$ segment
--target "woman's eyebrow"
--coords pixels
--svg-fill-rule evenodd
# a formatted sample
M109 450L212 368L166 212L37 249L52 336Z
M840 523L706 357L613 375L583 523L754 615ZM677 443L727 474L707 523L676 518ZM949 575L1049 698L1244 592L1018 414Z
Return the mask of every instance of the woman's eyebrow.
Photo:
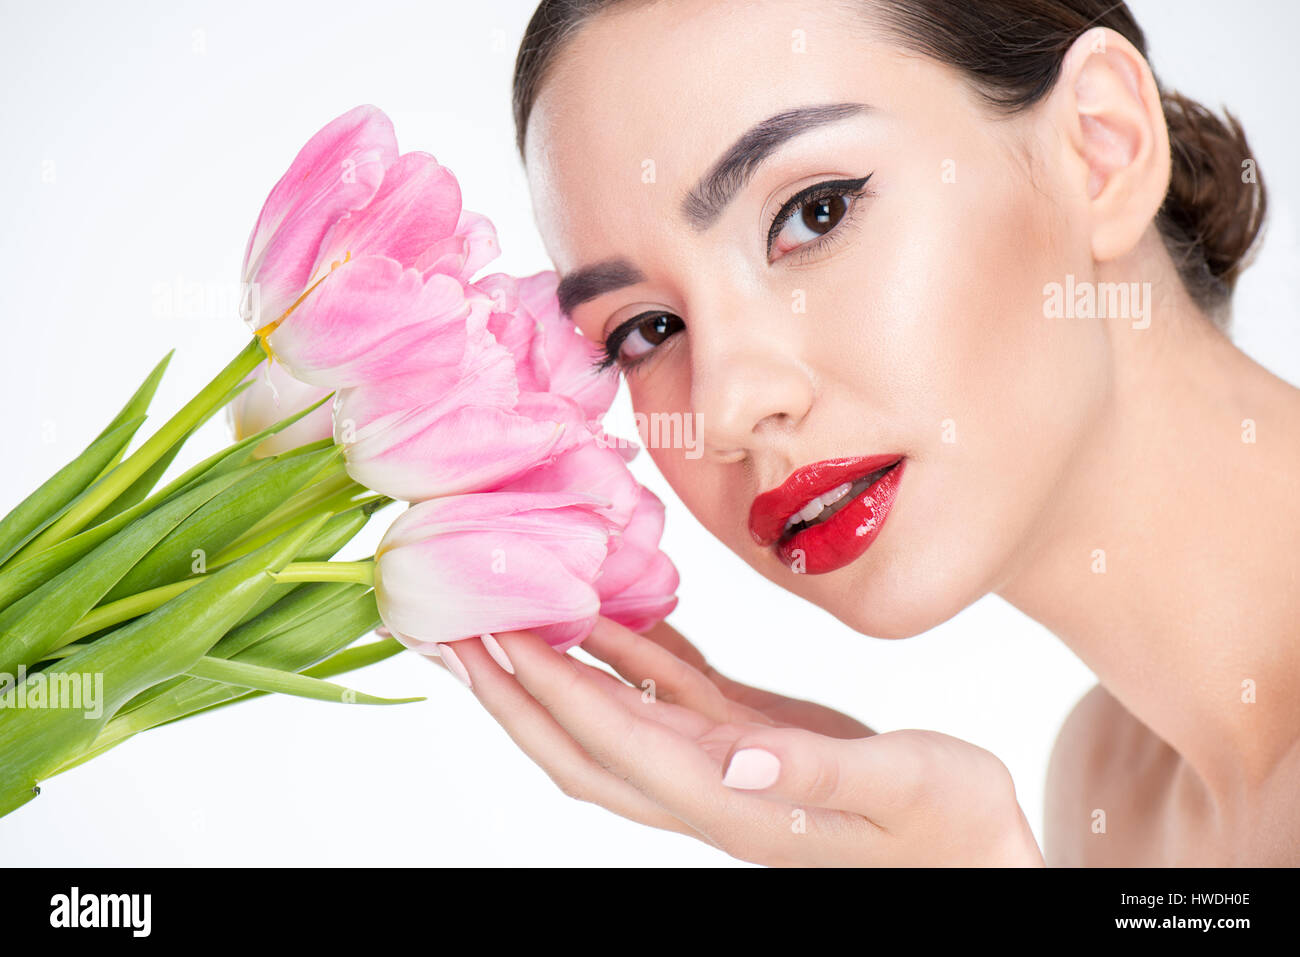
M851 102L800 107L778 113L756 124L738 138L714 165L684 197L681 204L682 216L698 231L707 230L768 157L786 141L818 127L863 113L871 109L865 104Z
M787 141L810 130L866 112L871 108L867 104L849 102L806 106L785 110L757 123L736 140L683 198L681 208L684 219L699 232L708 229L769 156ZM644 274L626 258L617 257L578 269L562 277L556 289L560 310L571 318L572 310L583 303L615 290L644 281Z
M625 258L614 258L575 270L559 280L556 293L560 310L571 319L573 309L583 303L620 288L643 282L645 277L637 267Z

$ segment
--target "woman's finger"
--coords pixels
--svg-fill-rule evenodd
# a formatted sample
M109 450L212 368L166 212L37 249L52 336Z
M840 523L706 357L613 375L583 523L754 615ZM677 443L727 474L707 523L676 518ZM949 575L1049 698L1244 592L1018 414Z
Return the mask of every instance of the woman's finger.
M695 830L671 815L634 787L610 774L588 755L539 703L493 659L480 639L469 639L442 646L447 662L429 658L453 673L462 670L470 677L471 687L477 698L517 745L570 797L600 805L622 816L646 825L707 840Z
M659 642L652 640L605 617L601 617L580 647L586 652L611 666L631 684L651 691L657 699L681 705L707 717L717 723L755 722L765 724L776 724L767 715L728 699L714 682L699 670L696 663L705 664L701 655L673 630L680 642L674 642L691 650L690 660L684 660Z
M657 721L690 738L700 738L716 726L717 722L689 708L662 699L653 693L653 687L636 688L599 668L581 661L569 655L570 660L580 667L628 709Z
M742 683L721 673L709 665L700 651L665 621L661 621L638 637L661 648L692 667L717 688L724 698L738 708L731 720L755 721L772 725L801 727L834 737L845 738L864 737L875 733L872 729L853 718L827 707L800 699L795 699Z
M927 784L935 783L929 749L905 732L890 732L857 739L832 738L795 728L758 728L734 738L725 766L723 780L725 785L782 802L823 807L856 813L885 829L894 815L916 804Z
M707 733L715 726L715 722L692 710L659 699L647 688L643 690L632 687L600 669L567 655L569 661L585 670L622 703L628 707L644 706L646 710L642 713L690 737L697 738ZM480 637L490 656L505 668L510 664L493 636L485 635ZM428 659L443 670L454 673L441 658L429 654ZM457 675L463 683L465 678Z
M779 855L784 858L796 850L790 843L790 809L722 785L720 764L697 741L622 706L593 678L529 632L508 632L495 635L514 665L519 682L600 766L637 789L669 814L699 831L727 853L750 860Z

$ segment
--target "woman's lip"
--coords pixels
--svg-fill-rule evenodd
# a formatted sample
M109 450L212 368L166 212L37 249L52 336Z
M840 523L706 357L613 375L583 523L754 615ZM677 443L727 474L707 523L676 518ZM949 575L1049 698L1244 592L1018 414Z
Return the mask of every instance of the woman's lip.
M826 493L846 482L851 482L878 470L899 463L903 457L898 453L861 457L852 457L824 460L797 469L780 486L757 496L751 506L749 517L749 529L756 542L763 547L771 546L780 539L788 519L816 496Z
M876 540L893 505L906 463L902 459L826 520L798 531L776 543L776 552L779 559L795 573L820 574L844 567L859 558Z

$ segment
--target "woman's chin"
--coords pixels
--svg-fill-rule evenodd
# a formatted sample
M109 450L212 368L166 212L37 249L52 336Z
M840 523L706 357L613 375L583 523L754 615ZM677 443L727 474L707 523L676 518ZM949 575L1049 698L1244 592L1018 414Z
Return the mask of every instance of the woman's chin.
M889 640L913 637L943 624L979 599L988 589L953 580L937 580L932 574L910 574L896 565L886 570L879 570L831 585L829 579L824 588L803 591L804 597L823 608L853 630L870 637Z

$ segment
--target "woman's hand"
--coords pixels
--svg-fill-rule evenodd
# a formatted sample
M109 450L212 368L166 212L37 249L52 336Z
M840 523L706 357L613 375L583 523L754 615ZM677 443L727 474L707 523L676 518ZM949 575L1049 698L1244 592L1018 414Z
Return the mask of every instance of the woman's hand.
M603 618L581 648L612 667L631 684L549 647L532 632L511 632L443 645L443 664L464 680L509 735L570 797L594 803L643 824L690 835L743 860L774 866L1042 865L1043 860L1017 801L1009 771L992 753L948 735L919 729L876 733L838 711L742 685L717 673L688 641L663 622L644 636Z

